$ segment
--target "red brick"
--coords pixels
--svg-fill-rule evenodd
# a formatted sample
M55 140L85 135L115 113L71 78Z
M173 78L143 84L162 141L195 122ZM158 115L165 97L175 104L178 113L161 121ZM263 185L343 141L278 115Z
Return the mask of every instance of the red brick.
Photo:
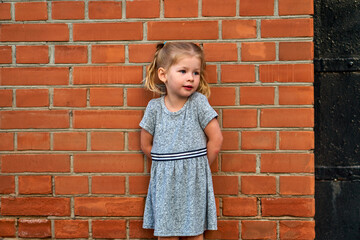
M125 177L123 176L93 176L92 179L92 193L95 194L125 194Z
M255 109L223 109L223 127L226 128L253 128L257 126L257 110Z
M268 131L243 131L241 134L241 149L246 150L260 149L263 150L275 150L276 146L276 132Z
M103 173L101 172L111 173L115 173L122 172L127 173L144 172L144 167L143 156L140 154L76 154L74 157L74 172L96 172Z
M90 1L88 7L89 15L89 19L121 19L122 17L122 2L110 1Z
M114 23L110 22L111 23L73 23L73 37L74 41L108 41L119 40L117 41L124 40L143 40L143 27L141 22L118 22Z
M15 237L16 232L15 225L15 220L13 219L0 219L0 237ZM0 12L1 14L1 10Z
M18 177L19 183L19 193L22 194L51 194L52 192L52 185L51 176L20 176Z
M124 133L122 132L92 132L91 135L91 150L95 151L108 150L119 151L124 150Z
M217 67L216 65L207 65L206 67L205 74L205 78L208 83L217 83L218 81L217 72L218 74Z
M262 216L266 217L267 216L283 216L304 217L313 217L315 213L315 202L313 198L264 198L261 199L262 203Z
M12 105L13 95L13 91L9 89L0 89L0 107L11 107Z
M93 106L122 106L123 104L123 88L90 88L90 105Z
M180 1L176 0L167 0L165 1L164 2L164 16L167 18L186 18L197 17L198 15L198 0L184 0Z
M176 21L166 22L160 21L162 22L148 22L148 31L147 35L149 40L178 40L183 39L181 40L208 39L218 39L218 21Z
M48 89L17 89L16 92L16 106L19 107L44 107L49 106L49 96Z
M260 65L259 71L260 81L265 82L314 82L314 66L311 64L283 64L281 65Z
M256 155L254 154L233 154L229 153L225 154L226 153L222 154L222 163L221 170L225 172L255 172L256 170Z
M1 207L1 214L4 216L18 216L16 215L25 216L70 216L70 198L62 198L40 197L32 197L10 198L5 198L5 197L1 199L2 206Z
M314 189L315 185L314 176L280 176L280 194L283 195L314 195Z
M34 128L38 129L43 128L69 128L69 118L68 111L64 110L39 110L37 111L4 111L0 113L2 120L0 123L0 128L5 129L27 129Z
M311 86L279 86L279 104L282 105L310 105L314 104L314 88Z
M142 66L90 66L92 67L86 66L82 66L80 67L74 67L73 78L74 84L97 84L95 85L102 84L140 84L142 80Z
M128 150L133 151L137 151L141 150L140 147L140 132L128 132Z
M53 146L54 150L60 151L69 150L74 150L83 151L87 149L87 137L85 132L57 132L53 134L53 142L54 140Z
M126 238L126 221L124 220L93 220L92 223L92 229L93 237L96 238Z
M208 239L230 239L228 240L235 239L239 239L239 221L235 220L220 220L217 222L218 228L218 230L214 231L206 231L205 234L205 238Z
M214 106L221 106L228 105L232 106L235 105L235 99L236 95L235 93L236 89L233 87L212 87L211 90L211 95L209 99L209 103Z
M124 45L92 45L91 50L92 48L92 63L117 63L122 62L122 64L125 60L125 49Z
M132 194L136 195L137 194L146 194L148 189L150 178L149 176L129 176L129 193Z
M241 192L244 194L276 194L276 178L273 176L242 176L241 179Z
M145 198L133 197L129 198L121 197L107 197L109 198L101 197L75 197L75 215L78 216L134 216L138 217L143 216L144 206L145 202Z
M145 88L127 88L127 104L128 106L139 107L145 107L147 104L152 98L159 97L159 95L144 89Z
M15 177L13 176L7 176L4 175L0 176L0 194L8 194L15 193ZM0 223L0 230L1 228L1 221ZM2 236L1 233L0 236Z
M240 87L240 105L272 105L274 104L275 92L275 88L273 87L257 87L259 86L254 87L250 87L244 86L245 87Z
M64 46L55 46L55 62L56 64L63 63L86 63L88 62L87 57L87 46L73 46L68 45Z
M85 17L85 5L83 1L55 1L57 2L52 2L52 19L59 19L63 20L72 19L84 19Z
M234 131L223 131L222 133L223 137L223 141L222 148L220 149L225 150L238 150L239 148L239 133Z
M256 38L257 35L256 30L256 21L254 20L225 20L223 21L222 22L222 38L225 39L241 39L252 38Z
M277 239L277 230L276 232L277 225L275 221L258 221L256 220L246 221L245 220L241 222L241 227L242 231L241 236L242 234L242 239Z
M138 128L138 125L141 120L142 115L142 111L138 110L86 110L82 111L78 110L74 110L74 128Z
M245 42L247 43L242 43L241 56L241 60L244 61L271 61L275 60L276 56L275 42Z
M217 17L225 16L229 17L237 15L236 14L236 0L225 0L221 1L213 0L202 0L202 16L209 17L219 16Z
M314 239L315 237L315 221L289 221L283 220L285 221L280 221L280 238L283 239Z
M40 46L17 46L16 49L16 62L19 63L26 63L33 64L37 63L41 64L42 63L44 64L49 63L49 55L48 51L49 47L47 46L42 45Z
M9 3L0 3L0 20L11 20L11 4Z
M86 176L55 176L55 192L57 195L72 194L86 194L89 192L89 188L88 177Z
M284 132L280 132L280 149L283 150L309 150L314 149L314 132L312 131L293 131L289 132L288 131Z
M85 107L86 105L87 93L87 89L83 88L82 89L68 88L55 88L54 90L53 105L59 107Z
M147 62L151 62L154 56L154 54L156 50L156 45L154 44L129 44L128 48L129 50L129 62L140 63Z
M212 177L213 178L213 182L214 190L215 194L228 194L237 195L239 191L238 180L238 176L219 176L217 175Z
M0 151L14 150L14 133L6 132L0 132L0 137L1 141L0 142Z
M5 63L11 64L12 62L12 47L10 46L0 46L0 64L7 64ZM1 14L1 3L0 5L0 16Z
M290 60L312 60L314 56L314 51L313 42L280 42L279 45L279 60L285 60L283 61Z
M240 16L270 16L274 15L274 0L258 0L254 1L250 0L240 0Z
M257 200L256 198L252 198L226 197L227 198L223 198L223 215L226 216L257 216Z
M237 44L235 43L205 43L203 46L204 53L205 55L205 59L207 62L216 61L237 61L238 59L237 48Z
M314 154L285 154L287 153L270 154L262 153L261 156L261 172L287 173L314 173Z
M152 229L144 229L142 228L143 222L142 220L130 220L130 225L129 223L130 229L129 237L132 238L154 239L154 230Z
M55 220L55 237L58 238L88 238L89 236L88 231L89 233L89 225L87 220Z
M47 132L19 132L17 136L17 149L20 150L50 150L50 134Z
M129 18L156 18L160 16L160 4L159 0L138 0L134 1L126 1L126 17Z
M23 154L15 155L2 155L1 158L2 173L13 173L36 172L70 172L70 160L68 155L54 154Z
M20 85L30 85L28 86L37 85L67 85L69 82L69 68L62 68L58 67L54 68L50 67L42 68L30 67L32 68L4 68L6 67L0 69L0 85L7 85L11 86Z
M286 0L279 0L279 15L310 15L314 14L314 7L313 0L304 0L300 1Z
M255 66L253 65L221 65L221 82L226 83L236 83L241 82L239 83L246 82L255 82Z
M26 238L50 238L51 236L51 222L50 220L42 219L20 219L18 223L18 227L19 237Z
M23 42L35 42L56 41L69 41L69 32L68 25L64 23L35 23L33 24L1 24L1 30L0 41Z
M261 127L314 127L314 108L283 108L281 109L262 109L260 114L260 123Z
M284 37L313 37L313 19L309 18L305 18L303 19L263 19L261 22L261 38L269 38L277 37L275 38Z
M48 19L47 12L47 3L45 2L17 2L19 3L15 3L15 20L18 21L23 21L46 20Z

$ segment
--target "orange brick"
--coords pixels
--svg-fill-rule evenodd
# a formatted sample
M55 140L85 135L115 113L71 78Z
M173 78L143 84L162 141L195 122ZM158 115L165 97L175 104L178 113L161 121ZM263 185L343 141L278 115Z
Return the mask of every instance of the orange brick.
M15 177L13 176L7 176L4 175L0 176L0 194L8 194L15 193ZM0 222L0 233L1 231L1 220ZM1 233L0 236L2 236Z
M300 1L286 0L279 0L279 15L310 15L314 14L314 7L313 0L304 0Z
M115 63L124 62L125 60L125 49L124 45L92 45L91 50L92 48L92 63Z
M81 89L69 88L55 88L54 91L53 104L54 106L63 107L85 107L86 105L87 91L85 88Z
M257 216L257 199L255 198L249 198L229 197L225 197L227 198L223 198L223 215L226 216L238 216L236 217L242 216L240 217L247 216Z
M20 150L50 150L50 133L46 132L19 132L17 136L17 149Z
M216 65L207 65L206 67L205 74L205 78L208 83L217 83L218 81L217 72L218 74L217 67Z
M49 63L49 55L48 51L49 47L47 46L17 46L16 49L16 62L19 63Z
M312 60L314 57L314 51L313 42L280 42L279 45L279 60Z
M90 88L90 105L93 106L122 106L123 104L123 88Z
M250 0L240 0L240 16L269 16L274 15L274 0L258 0L254 1Z
M254 20L225 20L223 21L222 22L222 38L225 39L239 39L252 38L256 38L257 35L256 30L256 21Z
M237 195L239 191L238 178L238 176L212 176L214 189L215 194Z
M251 82L255 82L255 66L253 65L221 65L221 82L226 83Z
M222 132L223 138L223 144L221 149L224 150L238 150L239 148L239 134L238 132L230 131L224 131Z
M19 183L19 193L22 194L51 194L52 192L52 187L51 176L20 176L18 177Z
M243 131L241 134L241 149L246 150L258 149L265 150L275 150L276 146L276 132L268 131Z
M261 172L287 173L314 173L314 154L290 154L285 153L271 154L262 153L261 156Z
M52 18L55 19L67 20L68 19L84 19L85 15L85 3L82 1L54 1L56 2L52 2Z
M11 20L11 4L9 3L0 3L0 20Z
M96 151L108 150L119 151L124 150L124 133L122 132L91 132L91 150Z
M17 2L19 3L15 3L15 20L17 21L46 20L48 19L47 12L47 3L45 2Z
M235 98L236 94L235 93L236 89L232 87L212 87L211 90L211 95L209 99L210 104L214 106L221 106L228 105L232 106L235 105Z
M126 17L129 18L156 18L160 16L160 4L158 0L138 0L134 1L126 1Z
M280 176L280 194L283 195L314 195L314 193L315 181L314 176Z
M13 95L13 91L9 89L0 89L0 107L11 107L12 105Z
M309 150L314 149L314 132L312 131L293 131L289 132L288 131L284 132L280 132L280 149L283 150Z
M127 105L129 106L133 106L137 107L142 106L146 106L147 104L152 98L159 97L159 95L144 89L145 88L127 88Z
M133 151L137 151L141 150L140 147L140 132L128 132L128 150Z
M314 66L311 64L283 64L281 65L260 65L259 71L260 73L260 81L265 82L314 82Z
M242 176L241 179L241 192L244 194L276 194L276 178L273 176Z
M93 176L92 179L92 194L125 194L125 177L123 176Z
M257 110L255 109L223 109L223 127L226 128L253 128L257 126Z
M55 237L58 238L88 238L89 236L88 231L89 233L89 225L88 220L55 220Z
M15 225L15 219L0 219L0 237L15 237L16 232ZM1 8L1 4L0 6ZM1 13L1 10L0 12ZM1 14L0 15L1 17Z
M55 46L55 63L86 63L88 62L87 57L87 46Z
M189 17L189 18L198 16L198 0L184 0L180 1L176 0L168 0L164 1L164 16L167 18L179 18L183 17L184 18Z
M235 220L218 220L217 224L218 226L218 230L214 231L206 231L205 234L205 239L230 239L228 240L235 239L239 239L239 221Z
M8 63L8 64L12 63L12 47L10 46L0 46L0 64L4 64ZM1 14L1 3L0 5L0 16Z
M48 89L17 89L16 92L16 103L17 107L44 107L49 106L49 96Z
M277 239L277 230L276 232L277 225L275 221L260 221L256 220L246 221L245 220L241 222L241 227L242 231L241 233L242 239Z
M310 105L314 104L314 88L311 86L279 86L279 104L282 105Z
M129 176L129 193L132 194L146 194L148 189L150 178L149 176Z
M129 61L132 62L138 63L147 62L151 62L154 56L154 54L156 50L156 45L154 44L129 44Z
M288 108L283 108L281 109L262 109L260 114L260 123L261 127L314 127L314 108L298 108L294 109Z
M275 92L275 88L273 87L240 87L240 105L272 105L274 104Z
M115 238L126 238L126 220L93 220L92 223L92 229L93 237L96 238L105 238L109 239L110 238L114 239Z
M313 18L305 18L303 19L263 19L261 22L261 38L268 38L277 37L275 38L284 37L313 37Z
M86 194L89 192L89 188L88 177L86 176L55 176L55 192L57 195L72 194Z
M14 150L14 133L6 132L0 132L0 137L1 141L0 142L0 151Z
M225 172L255 172L256 170L256 155L254 154L232 154L228 153L230 154L222 154L222 161L221 170Z
M225 16L229 17L231 16L235 16L236 14L236 0L225 0L221 1L213 0L202 0L202 16L209 17L219 16L217 17Z
M218 39L218 21L176 21L166 22L160 21L162 22L148 22L148 31L147 35L149 40L178 40L183 39L181 40L208 39Z
M154 238L154 230L152 229L144 229L142 228L143 222L142 220L132 220L131 218L130 222L129 227L130 225L130 232L129 234L130 238L145 238L149 239L150 238Z
M207 62L210 61L236 61L238 60L237 47L236 43L205 43L203 46L204 53L205 55L205 59Z
M283 220L285 221L280 221L280 238L283 239L315 239L315 221L289 221Z
M315 213L315 202L313 198L264 198L261 199L262 205L262 216L283 216L304 217L313 217Z
M92 19L121 19L122 17L122 2L110 1L90 1L88 6L89 10L89 18Z
M53 142L54 140L53 146L54 150L62 151L67 150L76 150L80 151L88 149L87 148L87 136L85 132L57 132L53 134Z
M275 60L276 56L275 42L248 42L246 43L242 43L241 56L241 60L244 61L271 61Z
M51 236L51 222L50 220L42 219L20 219L18 222L18 227L19 237L24 238L50 238Z

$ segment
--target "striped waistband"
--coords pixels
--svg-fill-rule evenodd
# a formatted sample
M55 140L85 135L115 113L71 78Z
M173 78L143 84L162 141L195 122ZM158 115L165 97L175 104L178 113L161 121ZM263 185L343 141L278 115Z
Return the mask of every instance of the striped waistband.
M205 148L201 148L203 149L199 149L190 151L175 153L161 153L163 154L155 153L151 153L152 159L154 161L167 161L180 160L194 158L203 156L207 155L207 149Z

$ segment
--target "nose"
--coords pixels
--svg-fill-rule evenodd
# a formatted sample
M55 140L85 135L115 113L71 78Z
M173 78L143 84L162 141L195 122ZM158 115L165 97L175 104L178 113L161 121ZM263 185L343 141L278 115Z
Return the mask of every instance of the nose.
M194 81L194 77L193 73L189 73L188 80L189 81Z

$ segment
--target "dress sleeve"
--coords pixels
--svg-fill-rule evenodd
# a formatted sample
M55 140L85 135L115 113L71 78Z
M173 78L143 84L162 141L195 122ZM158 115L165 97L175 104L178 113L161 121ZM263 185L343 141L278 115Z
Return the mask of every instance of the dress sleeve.
M207 98L202 94L199 93L197 99L198 105L198 109L199 121L202 128L203 130L207 126L210 121L218 116L217 112L213 109L209 103Z
M155 126L156 120L155 103L153 100L150 100L146 108L144 115L139 125L142 128L149 132L152 135L154 135Z

